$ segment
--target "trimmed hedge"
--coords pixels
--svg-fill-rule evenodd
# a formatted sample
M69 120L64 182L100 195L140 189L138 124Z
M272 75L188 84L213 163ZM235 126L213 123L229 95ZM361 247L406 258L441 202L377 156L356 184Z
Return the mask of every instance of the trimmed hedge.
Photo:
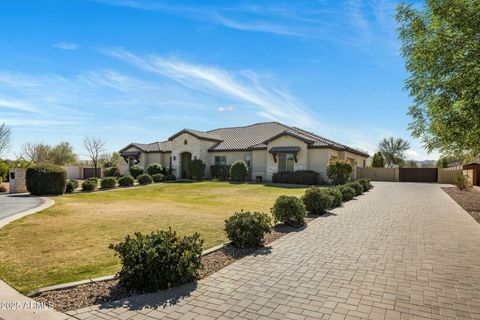
M147 168L147 173L152 176L156 174L159 174L164 172L164 170L160 163L151 163Z
M365 192L366 192L370 190L373 186L368 179L358 179L357 182L358 182L362 185L364 193Z
M164 181L165 177L162 173L159 173L152 175L153 182L157 183L162 182Z
M142 174L137 177L137 179L138 183L142 185L151 184L153 182L153 178L148 174Z
M277 183L297 184L310 185L318 185L320 182L320 177L319 173L314 171L308 170L296 170L298 171L290 172L284 171L278 172L273 174L272 178L272 182Z
M234 247L241 248L251 248L263 246L265 234L270 233L272 228L272 221L271 217L264 213L256 212L242 211L236 213L225 221L225 232L229 240L231 240Z
M103 188L114 188L117 184L117 179L114 177L104 177L100 182L100 186Z
M275 203L271 209L271 212L274 218L275 222L281 222L294 227L300 227L305 225L306 210L302 200L294 196L282 195L276 199Z
M353 199L356 193L355 189L352 187L348 185L340 185L336 187L342 194L342 201L349 201Z
M194 160L190 160L189 164L190 178L194 180L200 180L204 177L206 165L205 164L201 159L192 159Z
M67 181L67 175L65 170L59 166L52 164L39 164L33 167L29 167L26 172L26 185L27 189L31 194L36 195L56 195L65 193Z
M315 187L311 187L306 190L304 195L302 198L303 202L308 213L314 215L320 215L326 212L326 210L332 206L334 200L330 193L324 188Z
M244 182L246 179L248 175L248 166L246 162L242 160L238 160L234 162L230 168L230 176L232 181L240 182Z
M95 189L98 185L98 180L96 179L89 178L83 181L81 186L83 191L91 191Z
M136 178L142 174L144 174L144 169L137 165L134 165L129 168L130 175L134 177L135 180Z
M67 181L66 188L66 193L72 193L79 186L79 182L76 180L71 179Z
M120 187L121 186L133 186L134 184L134 180L133 176L129 175L124 175L126 176L119 177L117 181Z
M105 177L119 177L121 175L118 167L106 167L103 171L104 178Z
M350 182L346 184L352 187L355 191L355 195L358 196L362 194L363 192L363 186L358 182Z
M114 250L121 260L122 268L118 274L120 283L128 290L136 290L152 292L161 289L165 289L193 281L198 278L198 271L202 266L201 257L203 242L198 233L188 236L179 237L171 229L167 231L158 231L148 234L136 233L132 236L128 235L124 241L115 245L111 244L109 248Z
M337 207L341 205L343 198L343 196L341 190L337 187L333 188L328 188L327 190L330 194L332 196L333 200L332 206L335 207Z
M352 165L349 163L345 161L340 160L336 160L330 162L327 167L327 175L334 185L337 185L344 184L349 180L351 175L353 171Z
M229 180L230 176L230 165L212 165L210 168L211 177L214 178L224 181Z

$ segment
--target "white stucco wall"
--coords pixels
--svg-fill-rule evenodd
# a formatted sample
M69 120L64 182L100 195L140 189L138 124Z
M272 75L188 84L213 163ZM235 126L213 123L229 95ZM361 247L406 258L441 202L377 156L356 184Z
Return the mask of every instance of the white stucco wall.
M266 180L267 155L267 151L265 150L256 150L252 152L252 180L256 181L255 180L257 176L261 176L262 180Z
M330 149L322 148L313 148L308 150L308 170L312 170L320 173L321 177L321 181L327 180L326 169L329 162L332 156L338 157L338 151Z
M183 133L172 140L172 168L174 169L174 173L178 178L181 173L181 154L184 152L188 152L192 154L192 159L196 158L204 161L206 165L206 171L205 173L208 178L210 175L210 167L211 165L209 156L208 149L216 143L213 141L201 140L193 136L188 133ZM184 141L187 140L187 144L185 146Z
M266 179L267 181L271 181L273 174L278 171L278 156L277 158L277 162L274 161L273 155L268 152L272 147L279 147L296 146L300 147L300 151L297 154L297 162L294 163L294 170L308 170L308 153L307 144L303 141L294 137L286 135L287 136L282 136L274 140L269 142L267 147L267 151Z

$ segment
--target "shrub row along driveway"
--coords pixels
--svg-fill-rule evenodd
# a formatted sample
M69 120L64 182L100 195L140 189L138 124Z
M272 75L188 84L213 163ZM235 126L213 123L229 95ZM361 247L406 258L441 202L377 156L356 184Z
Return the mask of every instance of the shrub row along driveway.
M71 314L83 319L135 319L168 318L177 319L243 318L304 319L308 318L343 319L350 315L352 319L367 318L412 319L418 317L441 319L480 318L480 253L477 246L480 241L480 226L435 184L393 183L375 183L376 188L341 208L335 209L332 215L324 216L311 223L306 230L285 236L273 244L270 252L245 258L196 284L161 293L142 295L109 305L78 310Z

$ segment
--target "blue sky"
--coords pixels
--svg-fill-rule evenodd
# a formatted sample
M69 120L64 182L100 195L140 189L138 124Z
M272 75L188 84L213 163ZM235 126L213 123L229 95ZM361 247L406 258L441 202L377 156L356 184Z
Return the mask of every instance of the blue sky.
M25 141L53 144L68 140L82 158L86 158L81 139L86 135L100 136L107 140L108 151L115 151L131 142L151 142L165 139L184 127L202 130L274 120L311 130L326 137L372 152L381 138L392 135L408 139L413 143L407 157L418 160L437 158L437 153L427 155L419 142L412 139L406 129L410 120L406 113L411 100L403 89L403 81L407 77L399 51L394 18L396 2L387 0L309 1L158 1L136 0L62 1L3 1L0 5L0 121L12 126L14 141L8 156L15 157Z

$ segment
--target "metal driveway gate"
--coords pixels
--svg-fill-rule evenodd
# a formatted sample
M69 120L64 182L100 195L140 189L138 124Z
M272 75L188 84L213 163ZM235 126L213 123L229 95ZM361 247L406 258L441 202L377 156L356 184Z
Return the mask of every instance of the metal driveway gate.
M399 182L425 182L436 183L438 180L438 168L399 168Z

